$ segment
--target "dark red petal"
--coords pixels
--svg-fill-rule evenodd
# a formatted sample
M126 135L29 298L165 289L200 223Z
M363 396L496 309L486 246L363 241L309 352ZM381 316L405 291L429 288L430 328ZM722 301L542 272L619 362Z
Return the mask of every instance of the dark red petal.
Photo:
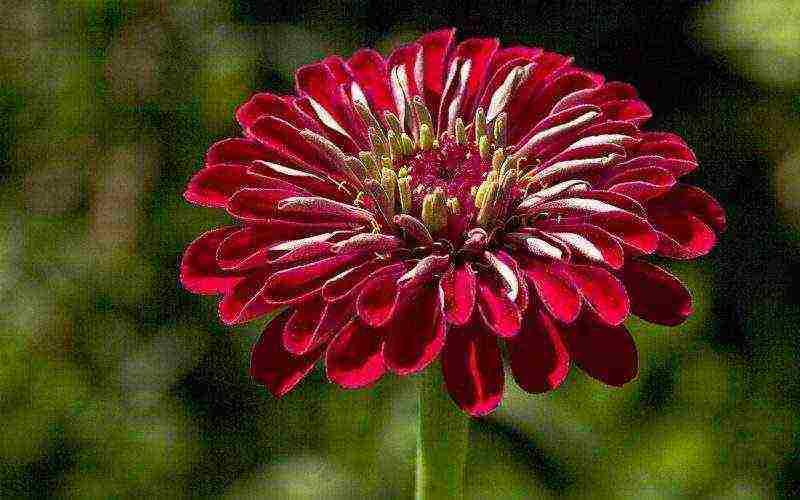
M575 324L565 329L563 337L573 361L590 376L608 385L619 387L636 378L638 374L638 353L633 339L624 325L615 326L607 325L593 318L588 314L583 314Z
M657 254L676 259L691 259L708 254L716 243L716 234L708 225L692 214L686 213L653 213L650 218L659 235L660 240Z
M315 148L311 147L307 140L300 134L302 130L281 119L271 116L264 116L256 121L250 129L250 133L269 153L258 159L297 167L301 170L316 173L324 173L333 172L326 159Z
M512 256L503 251L497 251L495 255L499 261L506 265L513 273L517 282L517 294L515 302L521 313L525 311L529 302L529 292L527 282L519 264Z
M455 29L443 29L425 34L417 42L422 48L421 56L422 78L420 89L428 109L435 113L439 108L441 98L445 81L446 58L450 51L455 35ZM433 116L434 122L437 117Z
M359 317L368 325L375 327L382 326L392 318L397 304L398 279L406 269L402 266L392 266L392 268L372 279L368 280L361 290L356 301L356 311Z
M623 322L630 312L630 304L625 288L621 282L607 271L599 267L590 265L574 265L567 268L567 272L583 297L603 321L611 325L617 325Z
M246 165L228 164L217 164L200 170L191 179L184 194L186 200L197 205L216 208L223 208L230 197L238 190L244 187L263 187L258 177L248 173Z
M514 301L508 296L508 292L498 280L492 277L478 276L478 309L487 327L496 334L502 337L509 337L517 334L521 324L521 313Z
M642 101L638 99L624 99L626 100L611 101L600 105L605 115L612 120L629 121L639 127L652 117L652 112L648 106Z
M440 281L440 286L442 295L445 318L450 324L462 325L469 321L475 306L477 289L475 272L469 262L465 262L456 266L451 266L445 273Z
M647 220L627 212L618 211L593 215L585 221L606 231L619 238L622 243L638 252L646 254L652 253L658 248L659 240L658 234L651 224Z
M283 304L297 303L304 300L320 290L327 280L339 273L344 269L350 266L355 266L365 260L366 256L355 254L349 255L337 255L321 260L283 270L272 275L265 281L263 292L265 300L276 303Z
M236 110L236 117L243 129L247 131L258 119L264 116L272 116L283 120L297 127L302 128L307 127L307 120L304 120L298 110L291 104L290 99L268 93L260 93L254 95Z
M284 326L289 316L289 311L285 311L268 324L255 345L251 354L250 375L264 385L275 397L280 397L287 393L308 374L322 355L322 350L318 349L301 356L294 356L283 348L281 337Z
M470 122L475 109L476 103L487 77L487 72L493 56L499 45L499 40L492 38L472 38L461 42L454 51L447 74L448 81L443 91L442 99L439 107L438 126L439 131L448 130L455 122L456 117L461 117L466 123Z
M204 233L192 242L185 250L180 267L180 280L184 287L191 292L199 294L215 294L224 293L230 290L238 283L243 280L243 276L225 271L218 266L216 259L216 252L222 242L228 237L238 231L239 227L224 227Z
M345 325L355 318L355 301L349 298L334 302L327 302L314 332L308 350L313 349L328 342L334 335L340 332Z
M328 280L322 288L322 296L328 301L337 301L350 296L359 292L367 280L374 279L385 273L390 273L395 270L400 271L403 269L402 264L393 264L384 258L373 258L358 266L352 267L346 270L342 273Z
M345 388L354 389L368 386L382 377L386 370L381 347L383 340L377 331L361 324L358 320L351 320L328 346L325 357L325 365L328 378L333 382Z
M406 375L420 371L433 361L439 354L444 344L447 326L442 314L437 286L426 286L405 292L405 296L401 296L394 315L383 329L386 340L383 352L387 367L398 375Z
M313 341L315 331L325 307L326 303L318 295L307 302L297 305L285 325L283 332L282 339L284 348L289 352L296 355L302 354L308 351Z
M367 99L370 108L377 119L382 120L386 111L395 112L394 102L388 82L388 70L387 63L379 53L370 49L361 49L354 53L348 61L348 66L354 77L357 84Z
M663 168L657 167L643 167L645 168L628 169L616 175L607 181L610 191L623 194L640 201L644 201L659 196L670 190L675 184L675 179L669 171Z
M249 222L264 222L279 215L278 212L278 206L279 202L285 199L294 197L299 195L298 190L275 189L245 188L238 191L229 199L226 208L227 212L232 216L238 219Z
M255 140L242 138L231 138L217 142L210 147L206 155L205 165L209 166L219 164L241 164L246 165L255 160L265 159L271 156L269 150Z
M493 75L503 66L510 61L516 59L522 59L528 62L532 62L543 54L543 50L537 47L515 46L511 47L499 48L495 53L488 71L488 75Z
M300 68L296 73L296 83L298 94L310 97L317 105L312 104L314 114L318 117L320 122L345 140L339 140L335 137L331 137L344 151L354 153L360 147L364 149L367 145L365 133L366 129L360 119L356 117L355 112L341 84L336 78L330 67L320 63L315 63ZM349 90L349 83L343 86Z
M619 269L624 264L624 251L620 243L609 233L604 230L589 224L559 225L555 224L552 231L546 233L560 239L571 248L573 255L577 255L592 261L604 263L613 269Z
M622 270L621 276L630 297L632 313L652 323L673 326L683 323L693 311L692 298L689 292L679 279L661 268L651 264L639 261L629 261Z
M463 327L453 327L449 333L442 355L442 369L447 390L458 406L474 417L486 415L496 409L501 402L504 388L504 375L501 354L496 337L485 331L480 321L474 321Z
M251 274L244 280L240 282L227 293L218 304L218 314L221 321L227 325L239 324L267 314L281 307L264 301L261 293L268 270L260 270Z
M345 199L345 193L332 181L328 178L324 178L317 175L267 161L257 160L252 162L248 170L251 174L257 178L264 178L280 180L291 184L312 194L332 198L341 201Z
M724 231L726 224L726 219L724 211L716 200L699 188L683 184L679 184L665 194L648 202L649 211L662 214L688 213L696 217L719 233Z
M520 388L530 393L543 393L557 388L567 377L570 367L570 356L562 338L561 328L542 308L534 307L525 315L519 335L506 340L508 348L510 365L514 377Z
M540 299L549 312L556 318L565 323L572 323L577 317L581 308L580 296L570 280L565 279L559 274L549 271L545 264L526 266L525 271L528 278L535 288Z

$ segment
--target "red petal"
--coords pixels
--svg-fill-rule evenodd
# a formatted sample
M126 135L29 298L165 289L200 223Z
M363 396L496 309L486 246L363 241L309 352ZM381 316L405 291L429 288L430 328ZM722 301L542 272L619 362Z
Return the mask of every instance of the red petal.
M428 33L419 39L417 43L422 47L421 57L422 73L422 80L420 88L427 107L434 114L439 108L445 80L445 61L451 49L455 34L455 29L443 29ZM435 114L432 119L436 121Z
M716 235L710 227L694 215L686 213L668 214L655 213L650 216L654 226L657 230L660 238L658 250L659 255L677 259L691 259L708 254L716 243Z
M264 159L271 157L269 150L255 140L242 138L231 138L217 142L210 147L206 155L205 164L209 166L222 163L231 164L242 164L246 165L255 160Z
M350 268L327 281L322 289L322 294L326 301L337 301L349 296L360 291L363 285L369 280L374 279L386 273L390 273L395 270L400 271L404 269L402 264L389 265L390 262L383 258L374 258L358 266Z
M520 334L506 341L508 347L511 369L515 379L520 388L530 393L543 393L557 388L567 377L570 367L570 358L569 353L563 341L559 325L541 308L533 308L525 316Z
M228 200L235 192L244 187L264 187L262 180L258 177L248 173L246 166L233 164L217 164L200 170L191 179L184 194L186 200L197 205L216 208L223 208Z
M272 116L283 120L299 128L304 128L308 126L307 120L300 113L290 102L290 98L286 98L268 93L260 93L254 95L236 110L236 117L243 129L247 130L260 118L264 116Z
M406 269L402 266L394 267L390 270L367 282L362 288L357 298L356 305L356 311L359 317L368 325L375 327L382 326L392 318L397 304L398 279Z
M548 271L544 264L539 264L525 267L525 273L534 286L543 304L554 317L565 323L572 323L577 317L581 308L580 296L570 281L563 278L558 274Z
M243 280L243 276L225 271L218 266L216 259L216 252L222 242L228 237L238 231L239 227L225 227L206 232L193 241L184 252L180 268L180 280L184 287L191 292L199 294L213 294L224 293L230 290L238 283Z
M283 332L282 339L284 348L289 352L296 355L302 354L308 351L313 341L315 331L326 304L318 295L310 301L297 305L285 325Z
M487 327L496 334L503 337L509 337L518 333L521 322L520 310L512 299L508 297L507 291L498 280L489 277L479 276L478 281L478 309Z
M444 88L441 102L439 107L438 130L442 131L450 128L455 122L455 117L462 117L468 124L472 116L479 94L487 78L487 72L493 56L499 45L498 40L493 38L472 38L462 42L457 46L451 59L450 67L448 68L449 85ZM463 69L468 63L469 71ZM453 78L449 78L452 73Z
M619 280L604 269L590 265L573 265L566 269L567 273L571 278L581 294L588 303L597 313L602 320L611 325L617 325L623 322L630 312L630 303L624 286Z
M283 270L272 275L264 282L263 294L266 301L282 304L287 304L300 302L321 290L326 281L340 272L345 268L351 266L356 266L367 257L357 254L355 255L337 255L318 261Z
M433 361L439 354L444 344L447 328L441 310L437 286L427 286L411 291L400 297L398 305L391 321L383 328L386 340L383 352L387 367L398 375L406 375L420 371Z
M474 321L464 327L455 327L450 331L442 356L442 369L447 389L454 401L465 411L473 416L481 416L492 412L501 403L504 387L504 375L501 354L496 338L484 330L480 322Z
M621 276L629 295L633 314L653 323L672 326L683 323L693 311L691 295L678 278L659 267L648 263L637 261L629 261L623 269Z
M285 199L294 197L301 193L294 190L277 189L245 188L238 191L229 199L226 208L227 212L232 216L244 221L251 222L264 222L279 215L278 212L278 206L279 202Z
M381 120L386 111L395 112L394 102L388 82L388 68L386 62L379 52L369 49L361 49L354 53L348 61L348 66L357 84L366 97L370 108L377 119Z
M251 376L266 386L273 395L280 397L287 393L308 374L322 355L321 348L301 356L296 356L286 351L283 347L281 339L282 332L289 315L289 311L285 311L267 325L252 351L250 372Z
M472 315L476 299L476 275L470 263L465 262L457 266L451 266L440 281L440 287L443 299L445 317L449 323L459 325L467 323Z
M718 232L723 232L726 226L726 219L724 211L716 200L701 189L683 184L679 184L661 197L651 200L648 204L648 210L658 213L690 213Z
M580 368L592 377L608 385L615 386L621 386L634 379L638 374L638 353L634 342L624 325L614 326L607 325L594 319L589 314L585 314L572 326L567 328L563 337L572 358Z
M226 293L218 305L218 314L221 321L227 325L243 323L267 314L279 308L281 306L266 302L261 295L263 285L268 271L259 271L250 275L244 280L236 285L230 292Z
M329 379L333 382L345 388L354 389L368 386L382 377L386 370L381 348L383 340L377 331L363 325L358 320L351 320L342 330L329 345L326 352L325 361L326 372Z

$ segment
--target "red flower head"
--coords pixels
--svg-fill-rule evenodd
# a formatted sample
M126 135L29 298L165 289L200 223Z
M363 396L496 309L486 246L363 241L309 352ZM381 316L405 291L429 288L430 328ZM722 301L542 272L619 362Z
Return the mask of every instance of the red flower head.
M536 393L552 390L564 380L573 362L595 379L618 387L638 375L637 350L623 322L630 313L657 324L678 325L692 312L691 296L675 276L645 261L650 254L686 260L709 253L725 223L724 212L707 193L677 181L697 166L696 156L678 135L640 130L652 113L629 84L605 81L601 75L574 66L571 58L530 47L501 48L496 39L470 39L454 45L454 30L440 30L395 50L387 59L367 48L344 60L335 56L301 68L296 75L297 95L256 94L235 112L245 136L219 141L208 150L205 167L192 178L184 196L192 203L226 210L237 223L203 234L186 249L180 271L184 286L195 293L223 295L218 312L224 324L235 324L280 311L266 328L252 353L252 375L279 397L289 391L323 358L328 378L345 389L372 384L388 371L401 375L417 373L439 357L448 390L458 405L472 415L487 414L499 405L505 383L500 342L506 343L511 371L521 389Z

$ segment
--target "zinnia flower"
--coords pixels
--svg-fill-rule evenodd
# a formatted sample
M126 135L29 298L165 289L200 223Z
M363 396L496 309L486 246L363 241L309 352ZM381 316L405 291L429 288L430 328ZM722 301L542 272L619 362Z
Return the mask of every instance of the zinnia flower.
M187 248L180 268L183 286L198 294L222 294L218 316L229 326L274 313L252 353L251 374L277 396L285 395L323 358L329 380L347 389L368 386L388 372L403 375L418 373L439 357L447 388L457 405L472 415L484 415L499 406L505 384L501 343L505 343L512 375L521 388L532 393L550 391L563 382L572 364L606 384L620 386L638 376L638 357L634 341L622 322L630 313L657 324L678 325L692 312L692 297L675 276L646 260L652 255L686 260L709 253L726 221L722 208L704 191L677 181L698 166L696 157L680 136L640 130L652 113L631 86L575 66L572 58L530 47L501 48L496 38L470 39L455 45L453 30L439 30L399 48L387 58L365 48L345 60L335 55L296 71L296 95L256 94L235 112L244 136L219 141L208 150L205 167L192 178L184 195L193 204L227 210L236 224L204 233Z

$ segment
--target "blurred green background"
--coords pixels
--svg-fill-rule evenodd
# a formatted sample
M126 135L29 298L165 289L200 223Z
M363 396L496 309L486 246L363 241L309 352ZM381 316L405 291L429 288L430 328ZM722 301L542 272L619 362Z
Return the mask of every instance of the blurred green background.
M697 312L684 326L670 329L630 322L643 359L640 379L620 390L607 388L574 370L560 391L542 396L526 396L510 384L501 410L472 424L467 476L469 498L774 498L800 495L800 385L797 340L800 237L800 2L789 0L719 0L708 2L527 2L524 6L460 0L426 3L327 0L307 2L87 1L78 2L0 1L0 415L0 497L56 497L409 498L413 489L414 380L387 378L369 391L346 392L326 384L319 369L285 399L276 401L247 377L248 354L262 323L227 330L217 324L214 299L185 293L176 280L181 251L198 233L226 222L223 214L190 206L180 196L188 177L201 166L206 146L237 131L233 109L256 90L291 92L293 69L333 52L347 55L364 44L385 51L433 27L457 26L461 36L498 35L505 44L524 43L575 55L579 64L636 85L656 115L649 128L676 131L694 147L702 166L690 179L719 198L729 213L730 228L710 257L669 266L693 289Z

